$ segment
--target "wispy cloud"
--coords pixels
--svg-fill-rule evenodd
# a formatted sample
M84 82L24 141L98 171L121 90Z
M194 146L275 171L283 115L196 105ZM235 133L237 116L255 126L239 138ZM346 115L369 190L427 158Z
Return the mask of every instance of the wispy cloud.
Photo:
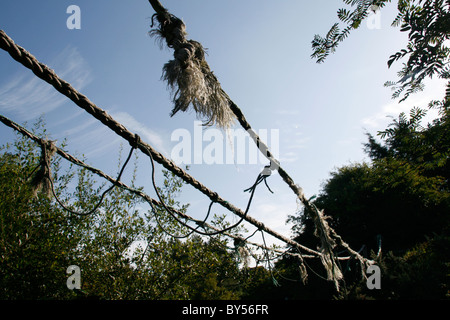
M78 124L67 129L62 133L64 137L68 138L69 145L82 146L83 154L89 158L101 156L107 152L111 152L113 148L118 146L122 143L127 142L108 128L100 124L99 121L93 118L90 118L86 120L77 122ZM169 154L166 149L163 139L160 134L142 124L127 112L117 111L109 114L117 121L125 126L129 130L140 135L143 140L151 144L158 151L166 155Z
M411 109L414 105L411 104L411 102L407 103L406 102L398 104L398 101L393 101L389 103L382 106L380 111L368 117L362 118L362 124L370 128L377 128L381 126L387 122L389 117L396 116L402 112L406 112Z
M87 63L84 59L79 52L77 48L68 46L56 57L52 63L54 67L55 72L62 78L69 82L76 90L81 90L92 81L92 77L90 69Z
M391 121L390 117L397 118L399 114L403 112L408 113L414 107L419 107L427 110L428 103L433 100L442 98L445 88L446 83L440 80L435 82L427 81L425 91L412 95L403 102L399 103L399 100L393 100L381 107L380 111L368 117L362 118L361 123L368 128L382 128L387 125ZM424 121L425 122L435 119L438 114L437 110L429 110Z
M115 112L111 114L111 116L126 127L131 131L136 133L140 135L144 141L146 141L152 145L160 152L166 155L170 154L165 147L163 139L158 133L148 127L137 120L131 115L126 112Z
M300 111L299 109L275 109L274 112L275 114L285 116L299 116L301 112Z
M35 76L25 69L7 78L0 87L0 111L13 113L14 118L20 121L28 121L55 111L68 102L68 98L60 94L50 85ZM84 114L84 110L77 110L55 120L52 124L53 129L64 126L63 132L52 132L55 137L66 138L70 146L90 158L100 156L104 153L111 151L111 147L120 144L120 138L114 134L107 128L98 124L97 120L93 118L83 119L78 121L74 120ZM91 68L76 47L67 46L52 59L48 62L48 66L54 70L57 75L69 83L76 89L80 91L93 81Z
M52 86L37 78L29 71L24 70L12 76L0 87L0 110L16 113L20 120L27 121L54 110L63 105L67 100L67 98L58 93ZM80 54L76 47L68 46L59 53L49 64L60 77L72 84L76 89L80 90L92 81L90 70L86 62Z
M296 162L299 158L299 156L298 152L283 152L279 160L282 163L292 163Z
M295 130L290 130L292 131L285 134L288 136L286 140L287 142L280 153L280 161L284 163L291 163L296 162L299 158L301 150L307 148L310 141L311 141L311 137L305 137L301 131L295 131L299 128L295 128Z
M397 118L399 114L403 112L408 114L410 110L414 107L419 107L427 110L427 106L431 99L426 98L422 98L416 99L410 98L409 97L410 101L407 100L399 104L398 101L394 101L383 106L379 112L369 117L362 119L362 123L364 127L371 128L375 128L379 129L385 126L391 122L392 117ZM426 122L436 118L439 113L435 110L429 110L425 119L423 120Z
M118 146L123 140L108 128L100 124L97 120L92 118L86 121L81 122L77 125L65 130L62 134L67 140L70 146L81 148L83 154L88 158L94 158L101 156L107 152L111 152L112 148Z

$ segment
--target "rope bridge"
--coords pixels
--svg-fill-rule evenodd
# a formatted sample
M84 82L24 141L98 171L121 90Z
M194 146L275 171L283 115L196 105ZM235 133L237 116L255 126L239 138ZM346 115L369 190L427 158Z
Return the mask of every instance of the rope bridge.
M182 212L166 206L159 195L160 201L153 199L141 191L130 188L119 180L128 160L123 167L117 180L73 157L62 150L35 136L22 127L5 117L0 116L0 121L33 140L41 146L44 155L46 147L52 147L57 154L70 161L85 168L111 182L112 186L107 191L116 186L123 188L143 198L152 206L163 207L167 213L175 219L193 232L204 235L224 234L238 241L242 241L266 250L270 249L265 245L252 243L245 239L227 232L244 220L256 227L258 231L265 232L296 249L299 253L285 252L271 248L270 250L285 254L293 255L299 258L302 269L304 269L303 258L319 257L327 272L328 280L333 281L339 291L339 282L343 277L338 265L338 260L346 260L353 257L360 261L363 277L365 277L365 268L374 262L363 257L349 246L327 223L324 213L306 198L302 190L281 166L279 161L275 159L267 146L251 127L240 108L233 102L223 90L201 54L201 45L192 40L186 40L184 23L178 18L169 13L157 0L149 0L161 28L153 31L167 40L168 46L175 49L174 57L180 61L166 63L164 72L171 72L177 64L175 78L169 75L164 76L172 86L178 86L177 95L174 99L175 106L172 115L179 110L185 111L190 102L199 114L209 117L207 124L215 121L219 126L226 127L231 113L249 134L260 150L270 163L258 177L256 182L249 190L251 194L247 209L243 211L224 199L219 194L208 188L151 146L114 119L104 110L100 108L62 79L51 69L37 60L32 54L16 44L4 31L0 29L0 48L9 53L11 57L33 72L37 77L45 81L80 107L129 143L132 147L128 159L136 148L150 158L152 166L152 183L157 192L154 177L154 161L155 161L209 198L211 202L206 218L202 221L194 219ZM311 214L316 230L315 234L321 240L321 246L319 251L308 248L291 239L280 234L249 215L248 211L256 185L270 175L270 170L277 170L280 176ZM181 81L176 77L183 77L184 67L201 62L201 67L197 72L197 77L203 77L206 85L212 85L219 98L195 100L186 100L182 92L185 87L180 86ZM211 207L216 202L240 218L239 222L229 228L221 230L206 223ZM216 110L211 114L202 109L202 104L211 104L223 99L226 101L225 110ZM339 244L350 253L350 257L336 257L333 251ZM198 227L194 228L180 220L180 218L196 223ZM200 225L214 231L212 232L203 232L199 230ZM228 120L218 119L215 115L222 115ZM306 251L308 255L302 254L300 250ZM194 54L190 54L190 49L194 50ZM50 176L49 170L43 170ZM49 176L52 188L53 184ZM87 213L92 213L95 209Z

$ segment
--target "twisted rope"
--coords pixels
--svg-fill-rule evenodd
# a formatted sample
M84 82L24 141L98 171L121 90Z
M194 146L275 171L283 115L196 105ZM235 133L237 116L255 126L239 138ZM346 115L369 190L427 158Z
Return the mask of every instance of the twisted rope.
M307 199L302 190L281 166L279 161L275 158L266 145L252 128L239 107L230 98L220 87L220 89L223 95L227 98L228 106L242 127L247 131L254 142L263 155L270 161L270 170L277 170L282 179L294 193L306 208L315 226L315 234L319 239L321 243L321 256L322 262L327 271L328 279L334 281L338 289L338 281L342 279L343 275L338 266L333 251L337 244L334 238L354 256L360 261L362 265L369 263L369 261L350 248L350 246L342 240L328 224L323 210L319 210L314 204ZM155 15L160 25L159 29L153 31L166 39L167 45L175 50L174 55L175 57L179 56L180 45L187 42L198 43L192 40L187 41L184 23L178 18L168 12L161 4L158 0L148 0L155 11ZM164 72L167 73L165 65ZM177 108L177 102L174 107ZM167 77L164 77L167 81Z

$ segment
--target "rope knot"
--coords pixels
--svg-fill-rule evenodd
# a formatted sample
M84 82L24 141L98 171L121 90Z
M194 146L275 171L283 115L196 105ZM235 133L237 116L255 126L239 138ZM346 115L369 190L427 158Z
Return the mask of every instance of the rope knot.
M271 166L269 165L270 166L265 166L261 173L262 176L266 177L271 175Z
M138 134L134 134L134 140L129 142L131 147L134 149L140 148L139 147L140 142L141 144L141 139L139 135Z
M254 191L259 184L260 184L263 180L268 190L272 193L274 193L273 192L268 185L266 180L271 174L272 168L271 170L271 165L268 165L264 167L264 168L258 176L255 183L250 187L244 190L244 192L254 192Z
M215 192L212 194L211 201L217 203L219 199L219 194L216 192Z
M155 16L159 24L159 29L157 30L157 34L166 40L168 47L177 49L182 43L186 42L186 35L187 37L186 27L182 20L171 14L167 11L160 13L153 14L151 28L154 24Z
M159 23L158 28L151 30L150 34L165 40L168 47L174 49L174 58L164 65L162 79L166 80L169 86L172 90L172 99L174 103L174 107L171 112L171 117L180 110L185 111L191 106L196 111L197 116L206 120L204 125L211 125L216 124L222 128L229 128L233 123L235 118L233 113L229 108L229 102L217 79L210 69L204 58L205 54L203 47L199 42L192 40L186 40L187 34L186 27L182 20L172 15L165 10L161 10L153 16Z

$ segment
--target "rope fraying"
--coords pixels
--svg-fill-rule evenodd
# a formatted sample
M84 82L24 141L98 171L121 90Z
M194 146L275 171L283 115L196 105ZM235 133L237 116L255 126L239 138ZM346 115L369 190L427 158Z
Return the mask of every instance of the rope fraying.
M37 170L32 177L30 182L32 187L34 197L37 197L38 192L40 192L48 198L52 197L51 196L52 182L50 163L57 150L56 146L54 141L40 139L39 142L41 149L40 163Z
M171 117L179 111L187 111L191 104L199 118L205 119L204 126L216 125L225 129L230 128L234 121L234 115L230 108L230 103L217 78L210 69L208 64L205 59L205 51L203 47L199 42L186 39L187 34L185 25L182 20L170 14L166 11L154 14L152 20L152 28L156 19L160 27L150 30L149 34L158 38L166 40L167 46L174 49L174 59L166 63L163 68L162 79L167 82L172 91L172 98L174 103L174 107L171 112Z

